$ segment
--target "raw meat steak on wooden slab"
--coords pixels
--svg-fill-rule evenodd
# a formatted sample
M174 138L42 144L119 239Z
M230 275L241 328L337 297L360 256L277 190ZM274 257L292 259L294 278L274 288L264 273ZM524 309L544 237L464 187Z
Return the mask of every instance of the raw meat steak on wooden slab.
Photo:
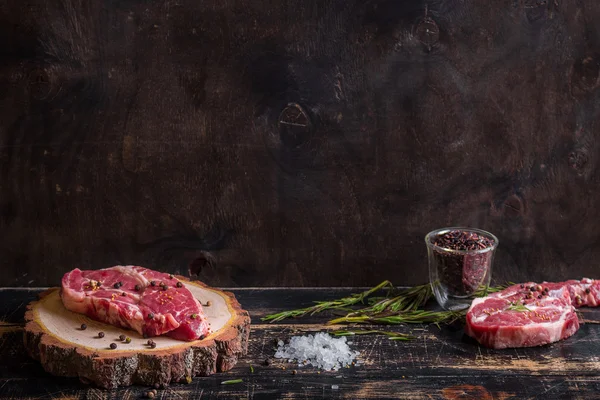
M198 301L184 285L171 275L136 266L116 266L111 268L84 271L75 269L65 274L62 279L61 298L64 305L68 310L86 315L93 319L113 325L134 330L148 338L165 334L176 339L189 341L203 338L209 331L208 322Z
M484 346L498 349L518 347L532 347L552 343L571 336L579 329L579 322L571 301L569 286L565 284L553 286L529 282L524 284L513 285L500 292L494 293L486 297L473 300L466 317L467 322L465 332Z

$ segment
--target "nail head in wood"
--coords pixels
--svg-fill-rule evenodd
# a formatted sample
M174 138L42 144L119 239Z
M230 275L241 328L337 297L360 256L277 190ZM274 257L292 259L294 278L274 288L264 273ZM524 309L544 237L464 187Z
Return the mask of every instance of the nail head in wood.
M429 17L424 17L418 22L414 31L415 37L429 50L439 42L439 27L433 19Z
M297 146L307 141L313 133L313 124L309 115L303 107L297 103L289 103L282 111L279 116L278 125L281 141L292 146Z

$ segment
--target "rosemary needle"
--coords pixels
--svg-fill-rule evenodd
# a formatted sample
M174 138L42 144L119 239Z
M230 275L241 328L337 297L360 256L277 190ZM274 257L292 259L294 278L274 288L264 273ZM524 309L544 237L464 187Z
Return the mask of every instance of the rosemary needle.
M522 304L515 304L506 308L506 310L520 312L532 311L524 305Z
M287 318L298 318L309 314L312 315L327 310L347 308L358 303L363 303L365 299L372 294L382 289L393 288L392 283L386 280L373 288L361 293L355 294L339 299L331 301L320 301L314 306L296 310L286 311L279 313L268 315L260 319L263 321L277 322Z
M478 288L475 292L473 297L484 297L491 293L493 293L501 291L514 284L515 283L509 282L508 283L494 287L490 286L485 286L483 285Z
M333 335L338 336L367 335L370 334L377 334L386 335L391 340L399 340L406 341L414 339L414 337L410 335L402 333L386 331L378 330L339 330L331 332Z
M222 381L221 383L222 385L233 384L241 383L244 381L241 379L233 379L235 380L230 380Z
M372 315L350 316L343 317L331 320L327 323L331 325L346 323L354 323L363 324L367 323L376 324L415 324L432 323L436 324L443 323L451 323L464 317L464 313L452 311L436 311L416 310L412 311L401 312L390 315Z

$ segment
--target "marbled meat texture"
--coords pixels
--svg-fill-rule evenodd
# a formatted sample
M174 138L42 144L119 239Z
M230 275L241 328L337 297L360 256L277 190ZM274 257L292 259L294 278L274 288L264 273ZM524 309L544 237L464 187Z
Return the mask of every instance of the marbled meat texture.
M510 286L504 290L473 301L467 313L466 333L484 346L498 349L520 347L531 347L552 343L570 337L579 329L579 323L574 307L587 306L597 306L600 302L600 282L585 278L579 281L573 280L557 283L544 282L540 284L532 282Z
M93 319L112 325L134 330L146 337L153 337L165 334L176 339L188 341L205 338L209 331L209 326L201 305L183 283L178 286L179 280L171 275L137 266L116 266L111 268L84 271L75 269L65 274L62 280L61 298L65 307L74 312L84 314Z
M546 287L550 290L556 290L565 285L569 293L573 305L577 308L585 306L592 307L596 307L600 305L600 280L595 280L584 278L581 280L570 280L565 282L553 283L545 282L541 284L544 288Z

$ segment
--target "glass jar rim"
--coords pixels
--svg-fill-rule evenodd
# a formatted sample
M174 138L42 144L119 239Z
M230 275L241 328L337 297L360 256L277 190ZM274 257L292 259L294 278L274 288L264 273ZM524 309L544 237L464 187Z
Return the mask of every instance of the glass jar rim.
M491 233L482 229L458 226L456 227L447 227L434 230L428 233L425 237L425 241L427 246L441 252L459 254L480 254L489 252L494 250L497 248L499 241L497 237ZM493 245L482 249L468 250L457 250L438 246L431 242L431 238L435 237L450 231L456 231L454 230L477 233L493 240Z

